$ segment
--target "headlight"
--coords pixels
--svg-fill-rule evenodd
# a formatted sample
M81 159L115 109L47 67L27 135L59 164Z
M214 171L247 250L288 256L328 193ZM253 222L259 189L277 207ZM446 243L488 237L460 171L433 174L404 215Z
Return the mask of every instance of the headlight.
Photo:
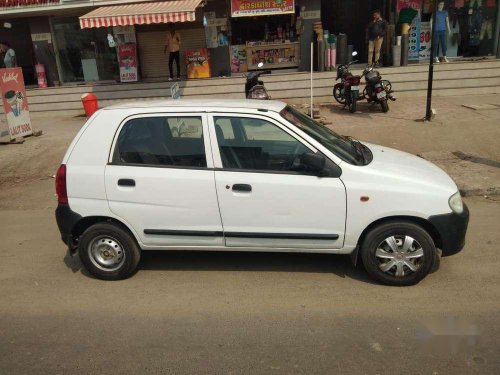
M449 205L452 211L457 214L461 214L462 213L464 209L462 199L460 193L461 192L458 192L454 194L449 198Z

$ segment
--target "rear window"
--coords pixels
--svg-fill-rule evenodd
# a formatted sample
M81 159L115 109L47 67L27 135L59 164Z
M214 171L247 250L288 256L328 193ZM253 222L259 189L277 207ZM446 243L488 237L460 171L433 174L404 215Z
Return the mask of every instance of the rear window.
M114 163L124 164L162 166L193 167L207 167L203 135L202 117L181 116L183 117L173 116L171 117L146 117L129 120L121 129L113 159Z

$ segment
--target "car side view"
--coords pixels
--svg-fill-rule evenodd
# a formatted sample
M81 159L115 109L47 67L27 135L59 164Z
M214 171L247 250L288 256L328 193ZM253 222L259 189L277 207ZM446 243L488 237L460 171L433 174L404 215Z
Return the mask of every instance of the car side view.
M84 266L95 277L108 280L126 279L137 270L142 250L190 250L300 252L350 254L355 263L361 262L369 275L379 282L390 285L412 285L423 279L435 266L440 254L452 255L464 247L469 214L455 183L438 167L416 156L385 147L362 143L349 137L339 135L283 102L268 100L179 100L118 105L99 110L84 125L69 147L56 176L57 207L56 217L62 239L73 253L77 252Z

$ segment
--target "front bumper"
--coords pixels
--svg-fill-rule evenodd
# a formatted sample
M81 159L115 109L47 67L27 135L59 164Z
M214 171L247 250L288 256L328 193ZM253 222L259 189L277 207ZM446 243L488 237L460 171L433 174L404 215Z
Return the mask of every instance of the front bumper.
M440 234L441 242L440 246L442 250L443 256L452 255L461 251L465 244L465 240L469 219L469 211L464 202L464 211L460 214L451 213L440 215L435 215L428 218L429 222L434 225L434 226Z

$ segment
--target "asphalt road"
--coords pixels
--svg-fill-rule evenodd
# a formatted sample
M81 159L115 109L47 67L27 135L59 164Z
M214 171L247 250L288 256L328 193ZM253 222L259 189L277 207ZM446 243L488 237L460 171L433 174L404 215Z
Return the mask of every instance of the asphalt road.
M441 268L415 287L395 288L373 284L362 270L353 268L348 257L325 255L238 253L150 252L144 254L139 271L133 278L118 282L106 282L94 279L81 270L79 259L68 257L59 236L53 215L54 204L38 200L30 207L4 207L0 213L0 374L139 374L404 374L500 374L500 257L498 253L500 201L474 197L468 201L472 216L466 249L462 253L442 260ZM33 181L24 189L29 196L50 192L53 180Z

